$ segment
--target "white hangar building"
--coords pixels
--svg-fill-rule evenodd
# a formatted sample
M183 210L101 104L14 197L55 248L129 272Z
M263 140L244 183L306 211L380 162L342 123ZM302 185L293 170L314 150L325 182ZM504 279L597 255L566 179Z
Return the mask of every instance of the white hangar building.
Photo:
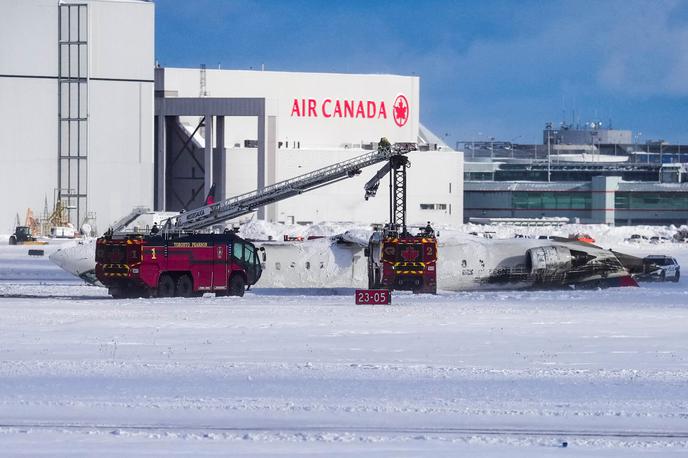
M158 181L156 192L158 207L176 210L198 206L213 182L217 184L217 198L240 194L348 159L375 147L382 136L393 142L418 142L421 150L410 154L411 166L408 172L408 215L410 223L446 223L462 221L463 183L463 155L452 150L421 125L419 119L419 78L406 76L160 68L156 70L156 161L168 171L165 184ZM272 221L291 223L309 223L324 221L384 222L388 216L388 192L385 180L376 198L365 202L363 186L378 170L373 165L358 176L269 206L258 215ZM208 119L212 119L212 171L207 172L206 129ZM254 114L245 112L230 116L222 114L242 109L247 102L258 103ZM167 110L164 106L183 103L188 111ZM184 116L184 113L201 113L205 110L207 115Z
M130 0L25 0L0 0L0 122L9 136L0 145L0 233L8 232L29 207L40 214L47 199L50 208L59 199L69 208L69 217L76 226L93 217L100 230L138 205L163 210L189 209L201 205L211 184L216 183L216 200L245 192L363 154L384 136L392 142L419 142L422 151L410 154L408 201L409 223L449 223L463 220L463 163L461 154L453 151L419 123L419 77L198 69L154 68L154 2ZM329 221L384 222L388 216L388 196L384 181L376 198L364 202L363 184L377 171L373 165L358 176L269 206L251 217L290 223Z

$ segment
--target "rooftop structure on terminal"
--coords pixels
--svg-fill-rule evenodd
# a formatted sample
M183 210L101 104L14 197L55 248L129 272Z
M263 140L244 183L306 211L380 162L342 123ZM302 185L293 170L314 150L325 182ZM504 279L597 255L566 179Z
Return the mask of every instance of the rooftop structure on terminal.
M628 130L616 130L611 128L611 121L606 125L600 121L592 121L581 125L579 124L575 126L564 122L560 123L559 128L555 128L551 122L546 123L543 133L543 144L565 145L625 144L632 144L632 131Z

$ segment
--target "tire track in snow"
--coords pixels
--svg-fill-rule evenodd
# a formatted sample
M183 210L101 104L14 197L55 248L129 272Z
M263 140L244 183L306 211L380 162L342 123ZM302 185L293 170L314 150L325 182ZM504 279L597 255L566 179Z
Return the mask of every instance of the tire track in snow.
M394 435L440 435L463 436L510 436L533 437L642 439L669 440L688 439L688 431L652 430L601 430L567 429L511 428L430 427L332 426L250 426L242 427L198 425L200 426L182 425L127 424L91 424L79 423L24 422L20 423L0 423L0 429L21 429L99 431L109 433L164 432L203 433L235 433L239 434L260 433L276 434L280 433L299 434L348 433Z

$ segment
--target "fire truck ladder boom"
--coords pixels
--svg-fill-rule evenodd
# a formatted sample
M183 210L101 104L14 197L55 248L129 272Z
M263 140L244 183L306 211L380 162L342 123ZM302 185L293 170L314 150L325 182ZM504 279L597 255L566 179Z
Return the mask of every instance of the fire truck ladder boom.
M386 141L381 141L377 150L286 180L243 194L181 214L173 219L170 224L163 227L163 231L189 231L202 229L252 212L257 208L283 200L296 195L352 177L360 173L363 168L398 157L403 157L406 153L416 150L416 145L412 143L397 143L393 145Z
M390 228L393 230L401 230L402 234L406 232L406 168L410 167L410 162L406 156L397 155L390 157L388 161L364 186L365 192L365 200L375 196L379 186L380 182L384 176L390 173Z

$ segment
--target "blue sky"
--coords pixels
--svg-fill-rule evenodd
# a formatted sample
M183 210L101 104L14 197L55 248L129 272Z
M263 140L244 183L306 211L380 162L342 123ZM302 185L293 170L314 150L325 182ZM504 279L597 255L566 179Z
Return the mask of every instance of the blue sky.
M421 76L421 122L451 142L493 137L520 142L540 142L545 122L572 121L574 110L576 122L612 120L613 127L642 132L641 141L663 138L671 143L688 143L688 0L650 1L515 1L310 1L156 0L156 57L162 66L197 67L201 64L228 69L259 69L263 63L267 70L404 74Z

